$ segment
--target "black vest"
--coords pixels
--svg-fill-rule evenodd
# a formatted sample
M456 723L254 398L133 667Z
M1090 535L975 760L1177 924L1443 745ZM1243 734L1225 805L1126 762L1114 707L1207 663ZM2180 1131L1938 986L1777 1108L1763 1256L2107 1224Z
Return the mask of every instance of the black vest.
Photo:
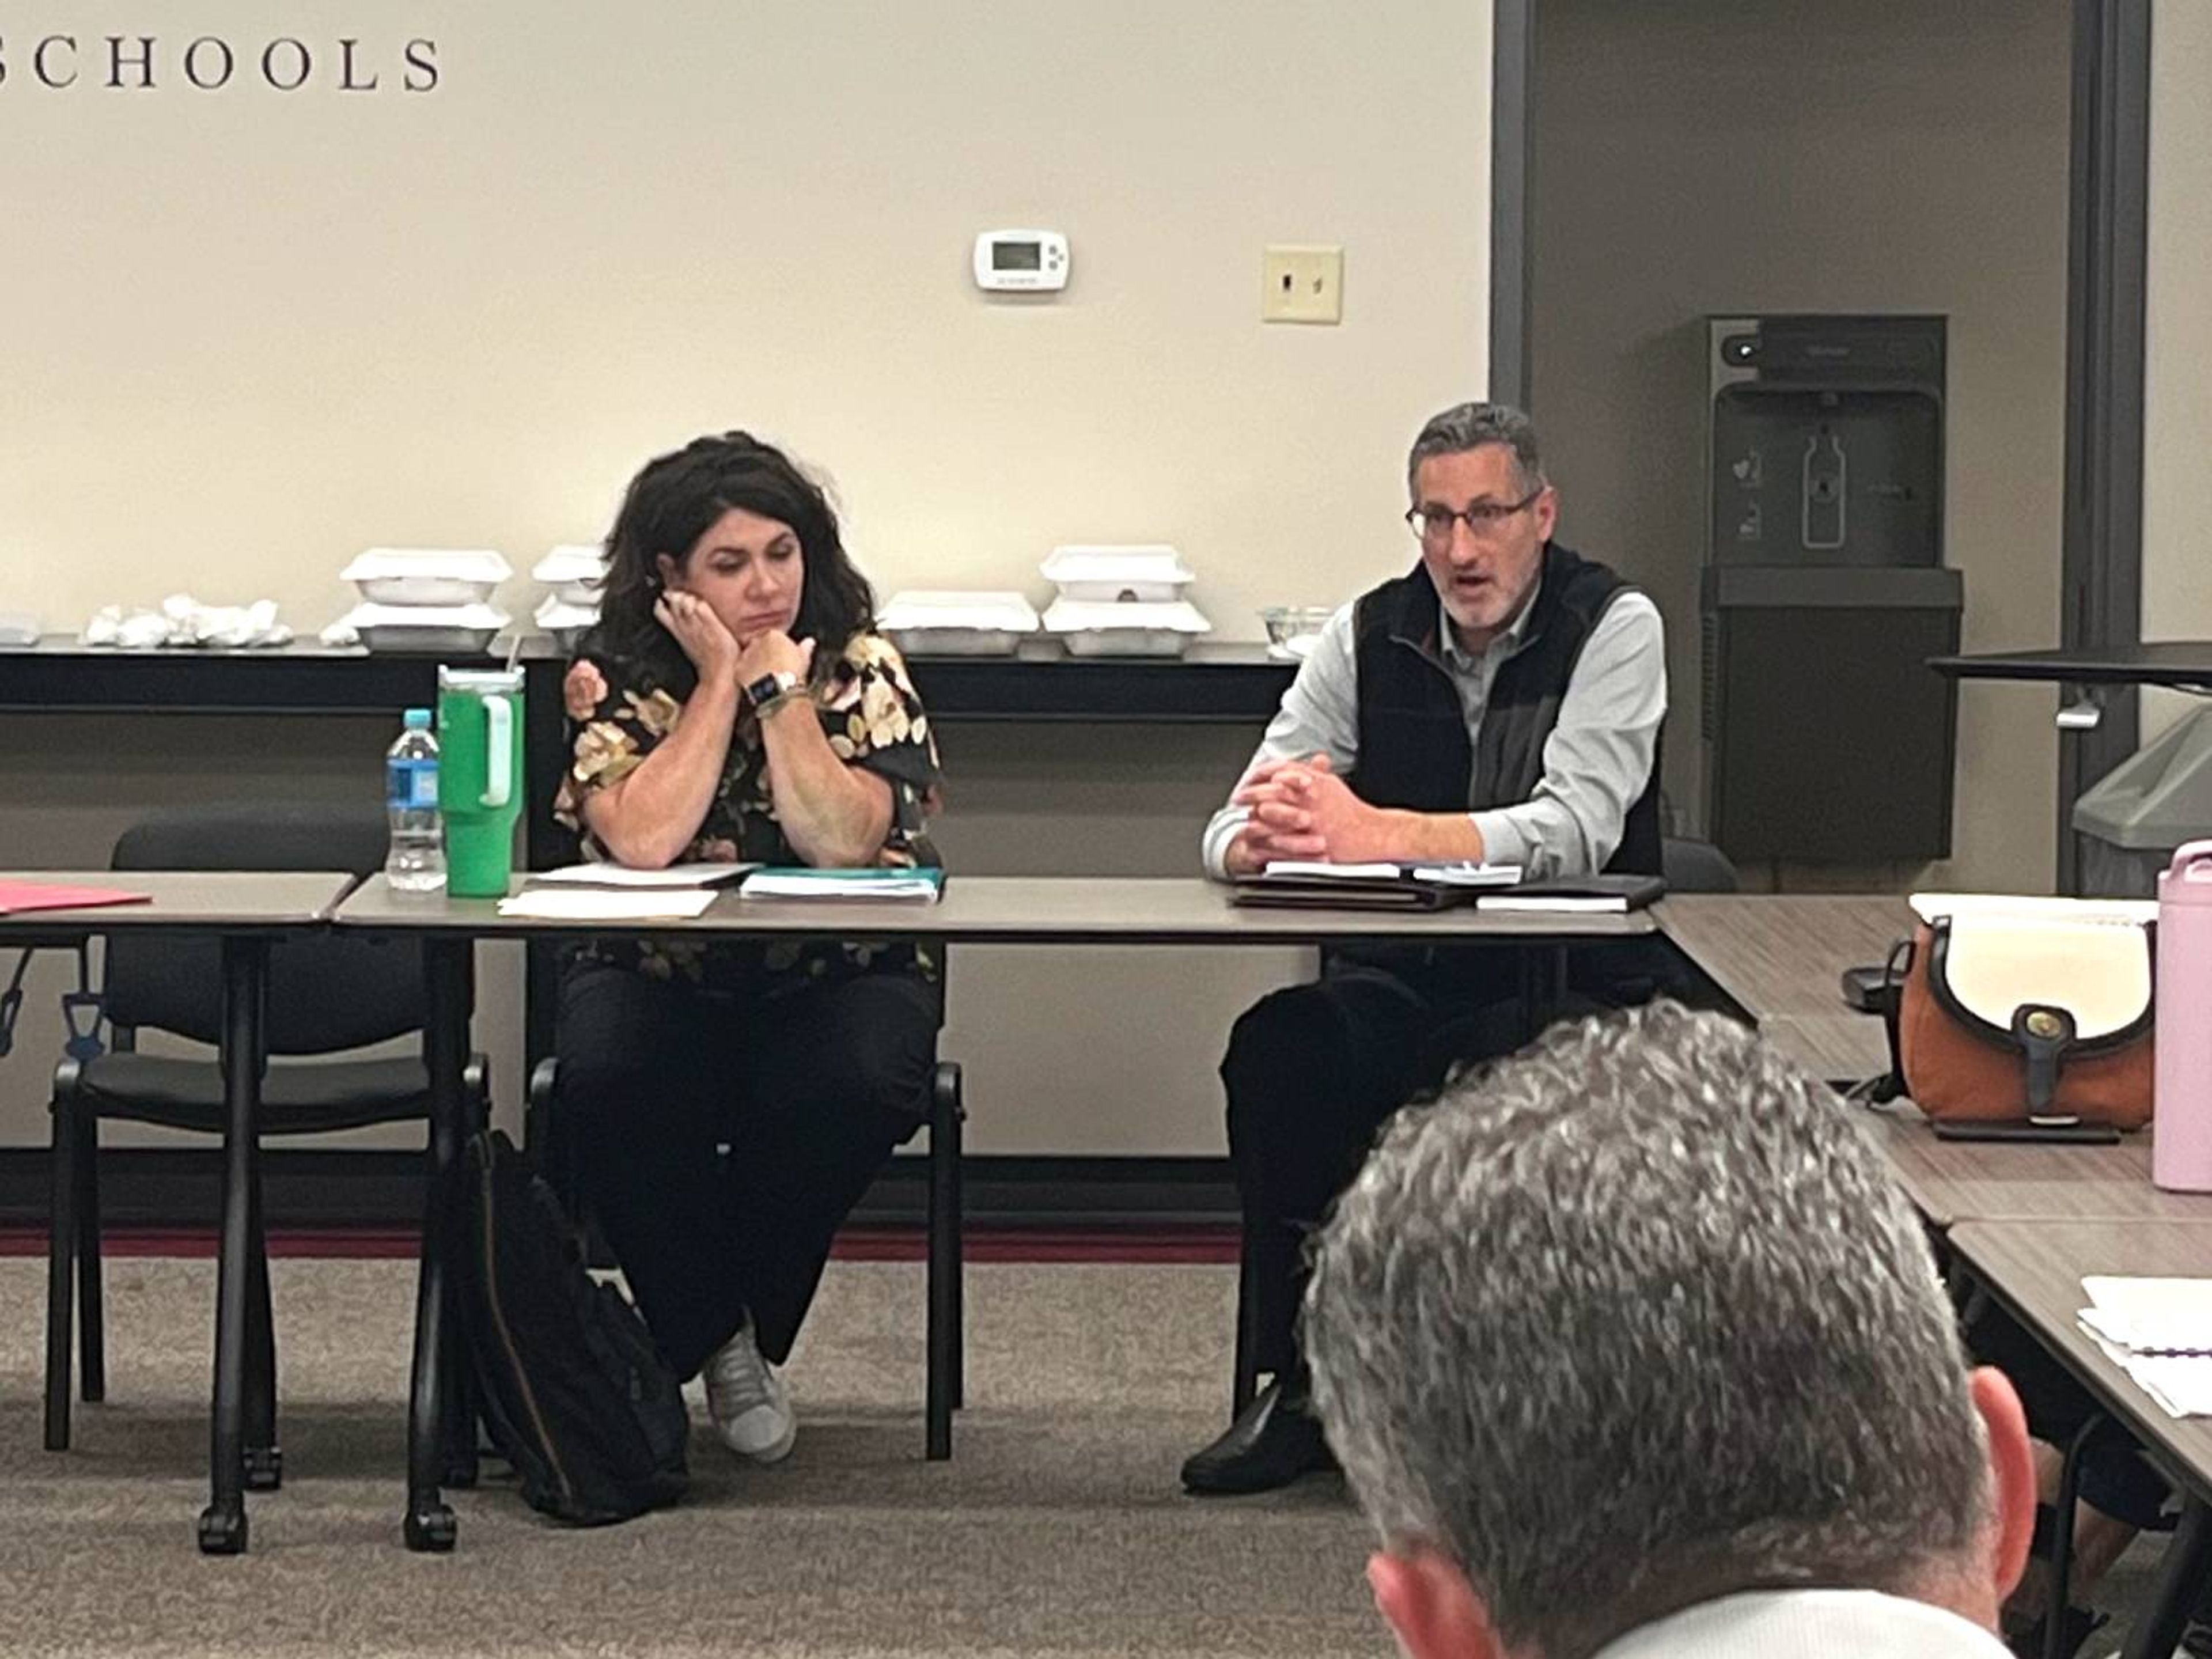
M1463 811L1520 805L1532 799L1542 774L1542 754L1583 648L1612 600L1628 586L1607 567L1550 541L1544 547L1541 580L1519 649L1499 666L1474 744L1470 744L1458 692L1441 657L1439 599L1424 567L1373 589L1358 600L1353 617L1359 752L1351 787L1369 804L1431 812ZM1605 868L1616 872L1662 873L1662 832L1658 808L1659 756L1656 744L1651 775L1626 815L1620 844Z

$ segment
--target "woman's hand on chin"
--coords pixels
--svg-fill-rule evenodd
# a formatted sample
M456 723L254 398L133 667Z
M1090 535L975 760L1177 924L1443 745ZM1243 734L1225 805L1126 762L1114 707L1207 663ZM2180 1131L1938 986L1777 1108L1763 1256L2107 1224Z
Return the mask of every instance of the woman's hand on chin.
M720 681L739 684L747 683L738 678L742 654L738 642L704 600L684 590L669 589L654 604L654 616L677 641L696 670L702 684Z
M769 675L789 672L802 684L806 681L815 650L814 640L794 641L781 629L771 629L738 644L735 668L737 683L741 688L750 686Z

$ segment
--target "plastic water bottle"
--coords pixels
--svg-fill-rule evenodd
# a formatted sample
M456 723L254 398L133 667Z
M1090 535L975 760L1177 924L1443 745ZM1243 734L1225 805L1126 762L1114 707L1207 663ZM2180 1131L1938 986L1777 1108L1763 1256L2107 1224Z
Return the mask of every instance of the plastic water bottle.
M431 730L431 710L414 708L406 711L403 732L386 754L386 800L391 836L385 872L392 890L404 893L437 893L447 888L447 872L438 791L439 744Z
M2198 840L2182 845L2158 880L2159 923L2156 950L2153 1180L2161 1188L2187 1192L2212 1192L2212 840Z

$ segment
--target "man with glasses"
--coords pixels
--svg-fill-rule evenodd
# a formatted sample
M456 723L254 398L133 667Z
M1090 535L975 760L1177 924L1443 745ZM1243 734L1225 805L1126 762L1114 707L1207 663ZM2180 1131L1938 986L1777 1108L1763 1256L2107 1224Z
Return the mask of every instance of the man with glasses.
M1656 756L1666 702L1662 623L1647 596L1551 539L1559 508L1528 416L1504 405L1466 403L1431 418L1412 446L1407 475L1419 564L1338 611L1306 659L1235 792L1205 833L1205 864L1217 879L1257 872L1271 862L1468 860L1521 866L1528 879L1661 869ZM1223 1062L1230 1147L1246 1221L1248 1340L1268 1385L1224 1435L1183 1465L1186 1489L1207 1495L1268 1490L1328 1464L1294 1334L1305 1239L1359 1165L1378 1125L1411 1096L1437 1085L1454 1061L1504 1053L1519 1036L1518 975L1510 952L1463 948L1331 951L1320 981L1271 994L1238 1019ZM1598 963L1576 988L1616 1001Z

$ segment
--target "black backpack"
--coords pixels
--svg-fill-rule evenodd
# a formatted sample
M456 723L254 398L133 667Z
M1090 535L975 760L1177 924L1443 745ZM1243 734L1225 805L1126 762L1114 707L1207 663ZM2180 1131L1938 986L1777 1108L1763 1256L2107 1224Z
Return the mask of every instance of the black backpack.
M690 1425L678 1382L660 1359L641 1316L617 1287L590 1277L577 1236L549 1185L534 1173L502 1131L473 1136L466 1147L457 1213L459 1307L486 1426L495 1448L514 1466L531 1507L573 1525L604 1525L673 1504L687 1488L685 1450Z

